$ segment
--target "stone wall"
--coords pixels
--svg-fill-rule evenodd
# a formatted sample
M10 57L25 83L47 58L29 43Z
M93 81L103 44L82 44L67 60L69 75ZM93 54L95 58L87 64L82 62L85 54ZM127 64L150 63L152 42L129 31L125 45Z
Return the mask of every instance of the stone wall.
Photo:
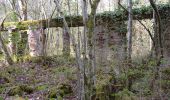
M170 18L167 19L162 21L163 25L162 23L163 27L162 25L163 29L163 36L164 42L163 40L164 46L164 50L165 64L166 62L169 67L170 65Z
M112 70L107 68L111 68L110 65L111 63L113 67L112 67L117 74L121 71L121 66L123 63L125 56L125 50L124 41L126 37L126 35L117 31L115 30L117 29L111 29L106 25L98 25L95 29L95 40L96 40L95 44L96 58L97 66L101 66L97 68L102 68L107 72Z

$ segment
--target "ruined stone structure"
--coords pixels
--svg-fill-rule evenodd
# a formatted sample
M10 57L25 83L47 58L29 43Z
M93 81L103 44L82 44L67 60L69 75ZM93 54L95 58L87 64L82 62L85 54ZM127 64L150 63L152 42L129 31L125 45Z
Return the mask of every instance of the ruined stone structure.
M166 18L167 19L162 20L163 34L163 36L164 42L163 40L164 48L164 52L165 62L169 67L170 65L170 16ZM167 15L170 14L170 10L168 13L167 11Z
M125 43L126 35L126 31L124 32L120 32L119 29L108 27L108 22L107 24L103 24L99 25L95 28L95 42L96 58L97 64L101 66L100 68L104 68L106 72L110 70L108 65L110 65L110 62L114 63L113 66L115 70L115 72L119 73L121 69L120 65L122 64L125 58ZM123 28L124 27L126 26L123 21L123 23L116 24ZM112 24L113 26L111 27L114 27L114 24Z
M116 12L105 12L101 14L97 14L96 17L95 39L96 40L95 45L96 53L97 57L96 58L97 62L102 63L99 65L106 66L105 68L107 68L107 64L109 60L115 61L115 66L120 65L117 63L121 63L125 57L125 51L126 31L126 27L125 22L127 19L128 14L124 11L120 11ZM37 20L32 21L12 22L10 22L4 23L4 30L5 30L12 25L16 26L17 28L21 30L28 29L29 26L38 26L42 25L43 29L47 27L47 21L49 24L48 28L49 27L63 27L63 22L62 18L57 18L53 19ZM166 59L170 61L170 55L169 51L170 49L169 38L170 30L169 26L170 20L168 19L170 11L170 6L168 5L162 5L160 6L159 7L159 11L161 16L162 22L163 27L166 27L163 30L165 40L164 43L164 47L165 55ZM140 20L145 19L151 19L153 15L152 9L149 5L149 7L140 8L136 8L132 11L135 16L134 21L136 18ZM69 27L74 27L83 26L83 20L82 16L71 16L72 21L73 23L70 22L70 16L65 17ZM31 48L35 46L32 42L29 46L30 46ZM29 31L36 34L33 35L36 35L37 31ZM30 49L33 51L36 49L34 48L35 49ZM37 49L39 48L38 46Z
M41 33L42 35L44 30L42 29L29 29L28 32L28 40L30 55L33 56L42 56L43 54L43 43L41 39Z

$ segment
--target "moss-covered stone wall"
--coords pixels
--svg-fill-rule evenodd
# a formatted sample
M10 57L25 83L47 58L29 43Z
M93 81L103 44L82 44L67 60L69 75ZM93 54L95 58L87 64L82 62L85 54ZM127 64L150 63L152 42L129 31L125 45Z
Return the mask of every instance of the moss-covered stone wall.
M17 22L5 22L4 25L4 30L6 30L10 27L17 27L17 29L22 30L28 29L29 26L33 26L37 27L38 26L42 26L44 28L59 27L63 27L63 23L62 18L58 17L58 18L49 19L39 20L32 20ZM102 22L107 23L111 25L112 25L112 23L118 22L123 20L127 20L127 15L128 15L126 11L120 10L118 10L114 12L104 12L96 15L96 22L100 23ZM135 16L137 16L133 18L135 19L147 19L152 18L153 12L151 6L143 6L145 7L138 8L134 8L133 11L133 15ZM67 22L69 27L72 27L83 26L83 20L82 16L65 16ZM166 13L170 11L170 4L165 4L163 5L158 5L159 11L162 19L166 18L166 17L170 16L170 14ZM71 21L70 22L70 17L73 20ZM48 23L50 24L47 24Z

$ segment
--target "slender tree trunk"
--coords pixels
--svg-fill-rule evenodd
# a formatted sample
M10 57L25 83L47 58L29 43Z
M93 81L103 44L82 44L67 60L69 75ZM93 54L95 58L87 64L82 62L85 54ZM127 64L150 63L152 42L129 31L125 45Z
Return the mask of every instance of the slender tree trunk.
M40 51L45 61L46 51L46 38L47 38L45 33L45 29L41 28L40 38L40 42L42 45L41 49L42 48L41 50L43 51Z
M65 27L63 27L63 55L67 57L70 56L70 36ZM67 4L68 4L68 11L69 11L69 16L71 16L71 7L70 7L70 0L67 0ZM70 21L72 25L72 20L71 17L70 17ZM71 26L73 26L71 25Z
M156 50L157 48L158 50L157 63L158 67L161 63L161 61L163 57L163 44L162 29L161 20L159 12L156 6L156 5L153 0L148 0L150 1L150 5L151 5L155 13L156 22L157 30L157 34L156 32L157 37L154 38L157 38L158 46L158 48L156 46Z
M22 21L27 20L27 1L25 0L18 0L20 11L21 19Z
M127 38L127 59L130 63L131 62L132 48L132 13L131 15L132 11L132 0L128 0L128 13L129 11L128 18L128 22L127 31L128 29Z
M83 74L84 72L84 77L85 77L86 77L85 70L86 72L86 67L84 66L87 66L87 22L88 18L87 9L87 0L81 0L82 2L82 8L83 22L84 26L83 33L83 44L82 42L83 46L83 54L82 52L83 57L83 61L84 69L80 69L84 71ZM86 90L88 90L87 87L87 79L86 78L83 79L85 79L84 82L85 80L84 85L84 98L83 96L84 100L88 99L87 98L86 96L88 91Z
M73 45L73 49L75 50L76 59L78 67L79 73L80 73L80 77L81 91L80 90L81 95L81 99L79 100L86 100L84 94L85 96L84 82L84 67L82 61L80 57L80 52L78 52L78 44L77 46L73 33L72 35L69 29L68 25L64 16L61 10L61 8L59 4L59 1L58 0L54 0L54 2L56 5L57 9L60 14L60 15L63 19L63 23L65 28L68 33L69 33L70 37L71 40Z
M156 22L157 24L156 19L155 11L153 9L153 29L154 33L153 31L154 35L154 39L155 43L156 44L152 45L152 57L156 59L159 53L158 48L159 48L158 37L158 33L157 35L158 31L157 33L157 27ZM155 79L156 81L155 77L156 75L153 75L153 77L150 85L150 89L153 91L155 91ZM155 74L155 72L153 73Z
M153 17L154 23L153 21L154 36L154 40L155 42L153 46L154 53L154 57L156 60L157 65L154 70L154 74L151 82L151 87L150 87L153 92L154 93L158 93L159 97L160 100L163 100L161 90L160 92L161 88L161 84L156 81L161 81L160 77L159 77L161 73L160 71L161 67L160 69L161 60L163 57L163 44L162 40L163 42L162 32L161 21L159 13L157 10L155 3L156 3L156 0L150 0L150 4L152 5L153 9Z
M131 55L132 57L132 19L133 21L132 16L132 0L128 0L128 13L129 11L128 16L128 22L127 31L128 29L127 38L127 62L128 60L127 64L128 62L127 69L128 70L131 64L132 60ZM126 82L127 85L127 87L130 91L131 87L131 81L128 77L127 80L127 84Z
M82 8L83 22L84 26L83 33L83 50L84 48L83 53L83 58L86 59L87 57L86 58L87 52L87 34L86 36L87 30L87 22L88 18L87 9L87 1L86 0L82 0Z
M87 22L87 28L88 32L87 33L88 40L87 44L88 42L88 46L89 54L88 52L89 60L88 64L89 68L89 74L88 79L89 77L89 82L87 86L88 86L88 93L87 91L88 95L87 93L86 98L87 99L91 100L94 96L96 93L95 89L96 79L95 73L96 71L96 65L95 52L95 48L94 41L95 43L94 36L95 20L96 11L99 3L101 1L99 0L94 0L93 2L90 0L91 10L91 12Z
M70 56L70 36L65 27L63 27L63 55L66 57Z
M77 27L77 31L78 35L77 33L78 36L78 40L77 38L78 44L78 51L81 53L81 49L80 42L81 44L81 40L80 36L81 38L81 34L79 26ZM79 5L78 0L77 1L77 17L79 14ZM80 54L80 55L81 55L81 54Z
M45 56L46 56L46 46L47 46L47 40L48 38L47 37L45 29L47 30L47 32L49 32L49 29L48 28L47 29L43 27L43 25L41 25L42 27L41 27L42 28L42 31L40 35L40 38L42 43L42 55L45 62ZM44 18L47 19L47 16L45 11L45 8L44 8L44 3L43 3L43 0L40 1L41 2L41 13L40 13L40 18L41 20L44 19ZM49 23L48 23L48 20L46 24L48 25ZM42 23L41 23L42 24ZM47 27L48 27L48 26Z

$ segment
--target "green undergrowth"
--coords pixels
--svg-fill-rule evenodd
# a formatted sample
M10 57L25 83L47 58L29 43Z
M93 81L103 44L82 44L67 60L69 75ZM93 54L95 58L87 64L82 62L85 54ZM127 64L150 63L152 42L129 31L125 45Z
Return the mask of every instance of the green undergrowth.
M61 98L61 99L66 96L72 95L73 93L72 87L70 83L77 80L76 79L76 74L77 70L75 64L76 66L75 58L58 56L47 57L45 58L41 57L31 58L27 56L27 58L25 55L24 62L20 62L10 66L4 66L0 67L0 97L4 97L6 93L7 97L9 97L13 96L13 97L17 96L25 98L29 98L29 95L34 95L42 93L40 97L43 97L43 99L50 99Z
M61 100L66 97L73 96L77 95L76 87L72 87L78 83L78 70L76 64L75 58L58 56L53 56L51 57L46 57L45 59L40 57L26 60L22 63L15 64L11 66L5 67L0 67L0 96L4 98L4 94L7 94L7 97L14 96L18 96L24 98L30 98L30 96L39 96L43 100L54 100L57 98ZM140 97L155 97L153 89L152 91L152 86L153 82L158 86L161 84L161 88L163 92L167 95L169 95L170 91L169 92L170 86L170 68L166 67L159 69L159 73L161 73L161 79L154 80L156 73L156 60L150 60L148 61L143 61L142 63L138 63L134 62L130 64L128 69L122 71L117 75L114 70L107 71L102 69L102 67L97 69L96 73L96 77L95 90L94 97L98 100L107 100L107 98L115 100L136 100ZM113 62L113 70L115 65Z

